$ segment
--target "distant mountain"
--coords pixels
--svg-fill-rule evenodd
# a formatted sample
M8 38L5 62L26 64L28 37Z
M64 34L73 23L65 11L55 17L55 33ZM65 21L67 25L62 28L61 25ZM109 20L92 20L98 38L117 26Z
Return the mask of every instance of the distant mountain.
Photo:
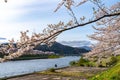
M89 41L61 41L60 43L64 45L70 46L73 47L80 47L87 46L91 46L91 42Z
M43 46L39 45L34 48L36 50L49 51L62 55L80 55L89 51L83 48L74 48L69 46L63 45L57 42L55 42L52 46L48 47L47 45L41 45Z
M83 48L89 51L93 50L92 49L91 47L87 46L83 46L79 48Z
M81 55L81 54L89 52L90 51L84 48L77 48L64 45L61 44L57 42L56 42L54 43L53 44L53 45L49 47L46 45L39 45L34 48L34 50L38 50L46 52L46 51L53 52L60 55ZM8 43L3 43L4 45L8 45ZM17 45L15 44L14 44L15 46Z
M73 47L83 48L87 50L91 50L90 46L93 44L89 41L61 41L60 43L64 45L65 45Z

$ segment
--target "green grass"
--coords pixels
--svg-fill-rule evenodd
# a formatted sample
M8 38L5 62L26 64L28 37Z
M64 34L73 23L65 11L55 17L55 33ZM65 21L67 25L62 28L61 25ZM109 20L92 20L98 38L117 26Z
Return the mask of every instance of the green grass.
M61 56L53 54L54 55L49 55L48 58L52 58L52 59L56 58L60 58Z
M88 80L120 80L120 56L117 56L117 60L118 60L116 64L110 68L108 70L96 75L90 79Z
M61 56L53 54L52 55L42 54L38 54L36 55L23 55L17 58L13 59L13 61L16 60L25 60L38 59L44 59L55 58L59 58Z
M69 64L72 66L82 66L85 67L83 66L88 67L95 67L95 62L87 60L82 57L77 61L71 61Z
M37 74L48 75L53 75L65 77L70 77L83 78L88 78L94 75L95 74L85 73L80 72L66 71L61 71L59 72L55 71L53 72L48 70L48 71L37 72L39 73Z

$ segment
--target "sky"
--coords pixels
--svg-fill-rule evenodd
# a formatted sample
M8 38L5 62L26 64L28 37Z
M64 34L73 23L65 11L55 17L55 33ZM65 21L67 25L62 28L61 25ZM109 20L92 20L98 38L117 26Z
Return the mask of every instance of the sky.
M30 36L33 32L40 33L38 32L42 32L43 29L47 27L47 24L55 24L59 22L60 21L68 22L71 18L72 19L70 15L69 15L67 10L63 7L60 9L55 13L54 11L57 6L58 3L62 1L60 0L8 0L7 4L6 2L5 4L4 0L0 0L0 38L6 38L6 40L8 40L14 38L15 40L19 40L20 35L20 31L24 31L28 30L30 31L29 34ZM92 34L95 30L90 27L94 24L90 24L83 27L78 28L68 31L63 32L63 33L58 36L57 41L81 41L85 40L86 41L90 41L90 39L86 36ZM86 17L90 17L92 15L92 11L91 13L92 8L90 7L95 6L89 2L79 7L72 7L74 12L78 19L82 16L85 15ZM120 0L109 0L109 3L108 0L105 0L108 7L109 6L115 3L119 1ZM75 0L78 1L80 0Z

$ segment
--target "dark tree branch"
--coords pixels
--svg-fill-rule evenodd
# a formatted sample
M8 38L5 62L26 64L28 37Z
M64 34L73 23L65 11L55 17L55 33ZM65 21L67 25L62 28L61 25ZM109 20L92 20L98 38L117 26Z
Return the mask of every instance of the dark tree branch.
M61 33L65 31L70 30L75 28L84 26L98 21L102 19L107 17L118 16L120 15L120 12L116 13L104 15L101 17L97 19L93 20L90 21L82 24L79 24L75 26L65 29L61 30L57 32L52 35L51 35L48 37L46 39L51 37L56 34Z
M28 46L24 48L20 47L22 48L18 49L18 51L10 55L4 57L2 60L2 57L0 62L6 61L10 59L12 59L16 57L17 56L18 57L22 55L23 54L25 53L23 52L30 50L27 48L33 49L36 45L33 47L29 46L30 45L30 44L37 43L37 45L39 45L46 42L50 42L47 40L51 40L57 36L61 33L65 31L70 30L75 28L84 26L98 21L102 19L107 17L118 16L120 15L120 12L116 13L108 14L102 16L102 17L92 20L82 24L78 24L74 26L70 26L69 28L62 29L55 32L48 36L43 38L44 39L35 40L31 42L27 42L21 45L22 46ZM21 54L18 54L19 53ZM12 57L13 58L11 58L11 57Z
M107 17L118 16L120 15L120 12L116 13L103 15L102 17L101 17L97 19L92 20L82 24L79 24L75 26L68 28L60 30L56 32L51 35L40 40L36 40L33 42L37 42L42 41L41 43L43 42L47 42L45 41L49 39L51 40L51 38L53 38L57 36L61 33L65 31L73 29L78 27L82 27L89 24L96 22L102 19ZM28 43L26 44L30 44L32 43ZM23 43L22 45L24 45Z

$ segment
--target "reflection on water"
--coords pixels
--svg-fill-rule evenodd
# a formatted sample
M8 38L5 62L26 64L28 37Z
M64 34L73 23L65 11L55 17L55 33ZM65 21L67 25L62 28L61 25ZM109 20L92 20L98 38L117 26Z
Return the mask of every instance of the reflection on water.
M56 63L58 68L62 67L69 66L69 62L75 60L77 60L81 57L72 56L68 56L70 57L66 57L55 59L40 59L30 60L16 61L12 61L1 63L0 64L0 78L5 77L13 76L18 75L29 73L32 73L33 72L45 70L49 68L56 67L54 66Z

